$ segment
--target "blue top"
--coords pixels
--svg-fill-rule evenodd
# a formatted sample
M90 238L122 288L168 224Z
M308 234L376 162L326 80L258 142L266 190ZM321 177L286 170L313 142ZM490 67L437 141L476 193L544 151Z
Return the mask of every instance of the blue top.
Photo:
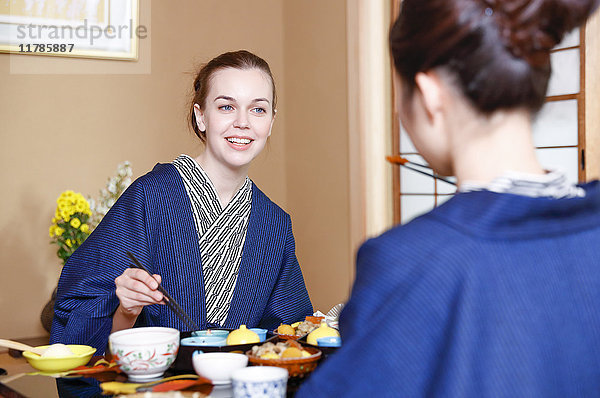
M207 323L200 249L189 197L186 192L180 175L172 164L158 164L152 171L136 180L123 194L95 230L71 257L63 269L59 282L50 342L91 345L101 352L105 351L112 324L112 316L119 304L114 281L130 264L125 252L130 251L153 273L162 275L162 285L201 328L218 326ZM312 308L295 253L295 244L289 215L271 201L253 183L252 194L252 207L237 282L227 318L222 327L235 328L242 324L252 327L276 328L281 322L290 323L312 314ZM184 331L188 329L167 306L153 305L145 307L138 319L137 325L172 327Z
M368 241L360 248L357 259L357 272L351 298L341 314L342 348L326 360L304 384L296 397L566 397L599 396L600 387L600 185L597 181L584 186L586 197L566 199L535 198L484 191L458 194L442 206L404 226L394 228L377 238Z

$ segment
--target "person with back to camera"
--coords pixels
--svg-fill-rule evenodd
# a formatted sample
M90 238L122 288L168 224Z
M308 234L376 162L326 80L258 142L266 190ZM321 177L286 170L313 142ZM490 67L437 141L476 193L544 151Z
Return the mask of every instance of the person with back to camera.
M201 328L215 327L236 328L243 324L249 327L276 328L281 322L290 323L312 314L312 307L296 256L290 216L268 199L247 176L250 163L262 151L271 132L276 110L275 86L269 66L263 59L247 51L223 53L202 67L194 81L194 96L190 111L190 122L196 134L205 145L205 149L196 159L183 154L169 164L157 164L152 171L136 180L119 199L92 234L67 262L60 278L50 342L91 345L104 352L110 332L137 326L165 326L187 331L185 324L167 307L163 305L163 295L157 289L159 282ZM128 250L155 274L155 280L142 270L129 268Z
M403 226L394 228L361 246L357 258L357 273L351 297L340 317L342 347L318 367L297 393L297 397L587 397L600 395L600 188L598 181L579 186L569 184L561 172L544 170L536 159L532 136L532 117L543 104L550 73L549 52L567 32L583 23L598 6L598 0L404 0L399 17L390 31L400 118L417 149L437 172L457 177L459 192L445 204Z

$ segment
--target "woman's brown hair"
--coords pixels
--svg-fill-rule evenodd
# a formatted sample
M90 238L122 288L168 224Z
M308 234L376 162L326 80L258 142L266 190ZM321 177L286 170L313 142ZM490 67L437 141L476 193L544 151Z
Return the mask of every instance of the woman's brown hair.
M276 108L276 93L274 80L269 65L265 60L250 52L245 50L239 50L237 51L224 53L214 58L201 67L194 81L194 89L193 98L191 102L188 117L189 122L195 134L199 137L202 142L206 141L205 131L200 131L197 125L196 117L194 111L194 105L197 104L204 110L206 98L208 94L212 77L218 71L226 68L243 69L258 69L265 73L271 81L273 98L272 109L274 112Z
M437 68L444 68L453 75L457 85L478 110L488 113L505 108L525 108L535 112L543 105L551 71L550 62L550 50L561 41L565 34L585 21L598 5L599 0L403 0L400 14L390 32L390 42L395 68L402 80L405 95L411 95L415 87L415 77L417 73Z

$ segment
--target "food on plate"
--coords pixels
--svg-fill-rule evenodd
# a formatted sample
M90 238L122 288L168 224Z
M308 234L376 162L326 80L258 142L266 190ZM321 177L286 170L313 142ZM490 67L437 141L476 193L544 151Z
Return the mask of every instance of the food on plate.
M290 325L282 324L277 328L276 332L281 335L290 336L303 336L309 333L320 326L318 323L316 324L312 322L309 318L316 318L314 317L307 317L307 320L299 322L296 322Z
M264 359L296 358L308 357L312 355L308 351L304 350L300 344L292 340L288 340L288 341L275 344L268 342L259 346L253 346L251 351L252 355Z
M315 347L305 347L296 341L291 339L282 339L286 342L281 342L274 344L271 342L267 342L259 346L254 346L246 352L250 365L267 366L272 366L284 368L288 371L290 377L303 377L314 370L322 355L321 350Z
M280 357L279 355L273 352L268 352L260 356L260 358L265 359L279 359Z
M286 349L281 353L281 357L284 358L294 358L301 357L302 355L302 350L295 347L291 347Z
M338 337L340 336L339 332L335 329L330 327L323 321L319 327L310 333L307 337L307 343L314 345L318 345L317 339L324 337L331 337L335 336Z
M73 351L69 347L65 345L60 343L55 343L57 344L53 344L47 348L45 350L40 357L62 358L66 357L70 357L74 355Z
M296 330L295 334L298 335L302 336L307 334L311 332L315 329L318 328L319 324L316 324L309 320L305 320L305 321L299 323L297 327L296 326Z
M326 318L323 316L306 316L305 319L305 321L310 322L317 325L321 325L319 324Z
M295 331L293 327L290 325L284 324L279 324L281 325L277 328L277 332L278 334L289 335L295 335Z

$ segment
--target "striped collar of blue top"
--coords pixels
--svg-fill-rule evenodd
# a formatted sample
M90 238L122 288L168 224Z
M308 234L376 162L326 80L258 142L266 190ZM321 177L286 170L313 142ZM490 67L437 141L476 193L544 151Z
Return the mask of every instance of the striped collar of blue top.
M223 209L217 192L210 178L198 163L188 155L181 155L172 162L181 176L192 206L192 212L198 235L201 254L205 288L207 322L223 324L227 317L234 291L246 236L252 201L252 182L247 176L243 185Z
M501 176L496 178L487 184L468 181L460 185L459 192L464 192L481 191L485 190L498 193L507 193L524 196L533 197L546 197L558 199L565 198L584 197L586 193L584 189L569 182L566 176L562 171L550 170L545 174L541 175L537 175L511 171L507 171Z

